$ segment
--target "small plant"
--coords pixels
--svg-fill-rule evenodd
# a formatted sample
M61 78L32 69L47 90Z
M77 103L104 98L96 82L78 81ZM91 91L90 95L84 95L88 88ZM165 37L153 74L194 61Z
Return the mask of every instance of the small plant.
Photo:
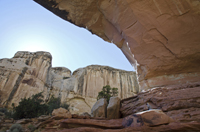
M23 129L21 125L19 124L13 124L9 130L9 132L23 132Z
M118 88L111 88L110 85L107 85L103 87L102 91L99 92L97 97L97 101L98 100L102 98L105 98L107 101L108 103L110 99L110 97L117 96L118 96Z
M28 128L31 132L35 132L33 131L36 130L36 127L33 125L31 123L28 127Z

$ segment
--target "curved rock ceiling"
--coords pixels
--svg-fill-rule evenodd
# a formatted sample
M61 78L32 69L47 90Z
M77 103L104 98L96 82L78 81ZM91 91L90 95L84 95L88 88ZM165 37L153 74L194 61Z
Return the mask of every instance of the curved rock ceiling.
M161 86L174 85L188 85L192 83L200 81L200 0L33 0L58 16L80 27L84 27L94 34L109 42L112 42L120 48L130 62L135 68L137 72L138 79L140 86L140 90Z

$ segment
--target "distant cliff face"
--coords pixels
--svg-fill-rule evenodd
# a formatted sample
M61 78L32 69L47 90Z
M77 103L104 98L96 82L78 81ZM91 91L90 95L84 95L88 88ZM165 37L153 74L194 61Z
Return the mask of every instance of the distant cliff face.
M51 68L51 62L52 58L50 54L51 53L43 52L32 53L28 52L17 52L13 58L11 59L1 59L0 62L0 89L2 93L1 100L1 104L5 106L11 106L12 103L17 104L22 99L20 98L29 97L32 95L43 91L45 96L47 95L47 90L50 85L49 74L50 76L49 72Z
M89 113L96 100L97 95L98 97L98 92L102 91L103 86L107 85L118 88L119 96L121 98L127 98L132 96L136 94L139 90L138 86L135 72L130 72L116 69L106 66L91 65L84 68L81 68L75 71L74 72L69 78L69 74L71 72L64 68L52 68L52 74L51 72L52 78L52 89L50 93L56 96L56 97L60 96L62 102L69 102L71 106L71 112L74 113L78 112L84 105L84 110L87 110Z
M17 52L12 59L0 59L0 91L2 95L1 98L1 105L10 107L12 103L17 105L21 99L25 97L29 97L36 93L43 92L46 101L51 96L60 97L62 102L69 103L70 105L70 111L73 113L78 113L89 112L96 101L96 97L105 85L109 85L112 87L118 87L119 97L124 99L132 96L137 93L139 89L138 86L135 72L130 72L122 70L112 68L107 66L103 66L93 65L78 69L71 76L71 72L68 68L61 67L51 68L51 62L52 58L50 53L44 52L38 52L34 53L26 52Z

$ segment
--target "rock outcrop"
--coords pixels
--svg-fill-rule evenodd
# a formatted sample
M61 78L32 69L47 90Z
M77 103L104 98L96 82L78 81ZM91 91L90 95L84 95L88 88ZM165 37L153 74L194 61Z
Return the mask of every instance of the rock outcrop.
M102 98L98 100L94 105L91 110L91 117L95 117L96 118L100 117L101 118L106 118L107 114L107 104L108 106L106 99Z
M124 119L122 124L126 127L140 127L144 125L147 126L153 127L158 126L164 124L168 124L175 121L172 120L174 119L172 119L163 112L161 110L155 109L151 109L153 110L142 111L144 112L139 112L133 115L131 115L125 118Z
M52 113L52 116L55 116L57 118L61 118L59 119L66 118L72 118L72 117L71 113L67 110L63 108L57 108L59 109L54 109Z
M56 97L60 96L61 98L61 102L66 101L70 103L70 112L74 114L78 112L79 113L87 112L90 113L92 107L95 103L97 101L96 98L98 96L98 92L102 91L103 86L107 85L118 88L118 96L123 99L126 98L130 97L134 95L138 92L138 85L135 72L129 72L122 70L115 69L110 67L106 66L91 65L84 68L80 68L73 72L73 73L70 78L67 71L65 68L63 72L58 69L53 68L52 72L52 89L50 93L56 96ZM61 75L61 73L64 74L65 72L65 76Z
M120 117L120 101L119 97L111 97L109 101L109 103L107 107L107 118L110 119L119 119Z
M100 92L105 85L109 85L112 87L118 87L119 97L123 99L135 95L138 91L138 86L135 72L131 72L115 69L107 66L103 66L93 65L83 68L77 70L72 73L68 68L60 67L52 68L51 63L52 57L50 53L46 52L38 52L34 53L28 52L17 52L13 58L9 59L0 59L0 101L1 105L11 107L13 102L16 106L22 98L26 98L30 97L34 94L41 92L43 93L45 100L48 100L50 96L54 95L54 97L60 97L62 103L70 103L70 111L72 114L77 113L81 114L85 112L90 113L92 107L97 100L96 99L98 92Z
M46 52L38 52L34 53L26 52L17 52L13 58L11 59L1 59L0 62L0 90L2 94L1 99L1 104L5 106L11 107L12 103L13 103L18 106L18 102L22 99L20 98L27 98L32 96L32 95L40 92L44 92L44 95L46 99L47 97L48 90L51 85L51 83L49 75L50 75L51 63L52 57L50 53Z
M130 98L125 99L121 101L121 105L122 105L120 110L123 117L125 117L134 114L138 112L141 112L149 109L148 103L149 105L149 103L158 109L160 109L164 112L170 117L174 119L175 121L180 122L200 121L200 92L200 84L195 84L197 85L192 85L189 87L178 87L180 88L174 87L165 87L154 89L152 89L148 91L139 93L139 94Z
M120 48L127 58L137 71L137 74L140 87L140 91L160 86L179 85L185 84L186 86L200 81L200 44L199 46L200 39L200 4L199 0L143 0L75 0L33 0L60 17L80 27L84 27L94 34L109 42L112 42Z

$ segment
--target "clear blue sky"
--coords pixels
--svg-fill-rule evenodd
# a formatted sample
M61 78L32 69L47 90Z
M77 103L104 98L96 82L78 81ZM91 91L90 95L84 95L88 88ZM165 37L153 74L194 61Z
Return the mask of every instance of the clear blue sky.
M38 51L47 51L51 53L53 57L53 67L60 67L58 66L66 67L73 71L79 68L94 64L111 66L112 67L125 70L131 71L135 70L133 68L121 51L114 44L103 41L103 40L95 35L93 35L88 31L86 29L80 28L60 18L36 3L31 0L0 0L0 58L12 58L17 51L29 51L33 52Z

